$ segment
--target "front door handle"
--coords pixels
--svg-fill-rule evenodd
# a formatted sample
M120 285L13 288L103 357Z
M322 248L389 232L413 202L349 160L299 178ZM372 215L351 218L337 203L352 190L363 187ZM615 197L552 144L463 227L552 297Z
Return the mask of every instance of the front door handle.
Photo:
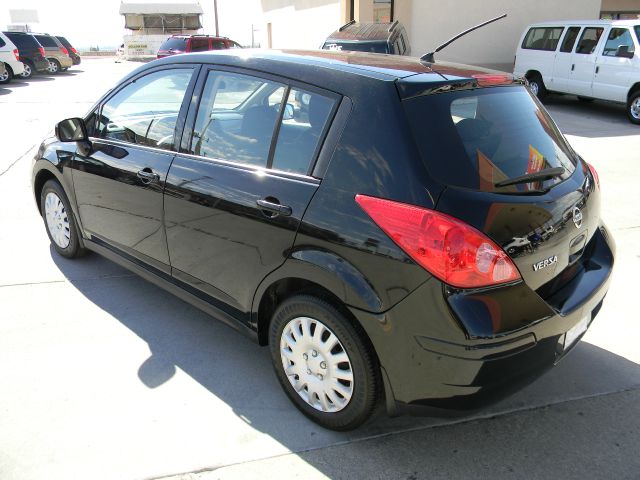
M265 199L260 199L255 202L263 211L269 212L273 214L286 216L290 216L292 214L292 210L290 206L280 204L277 199L269 197Z
M574 71L575 67L575 64L572 64L571 69L571 71Z
M137 176L144 184L157 183L160 178L158 174L153 172L150 168L147 167L137 172Z

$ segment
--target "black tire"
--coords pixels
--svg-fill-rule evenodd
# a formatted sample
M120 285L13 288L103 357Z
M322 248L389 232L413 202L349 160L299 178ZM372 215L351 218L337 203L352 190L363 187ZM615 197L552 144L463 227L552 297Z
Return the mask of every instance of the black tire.
M527 79L529 83L529 87L533 93L537 96L538 99L542 100L549 94L546 88L542 78L540 74L536 72L533 73L528 75Z
M78 234L78 228L71 208L68 199L61 186L56 180L48 180L43 187L40 198L40 202L41 212L47 233L53 247L60 255L70 259L79 257L85 254L86 252L81 245ZM61 201L63 208L63 215L65 215L68 222L68 229L63 229L68 232L68 245L64 246L57 243L51 230L56 227L50 224L46 214L46 199L49 194L54 194Z
M23 73L19 76L23 79L28 79L32 77L35 72L35 68L33 64L29 61L25 61L24 63L23 61L24 67L25 67Z
M50 61L51 65L52 63L53 69L48 72L51 73L55 75L59 74L61 71L61 65L58 60L54 59L51 59Z
M636 90L630 94L627 103L627 115L631 123L638 125L640 125L640 90Z
M310 295L297 295L284 301L275 311L269 329L269 341L272 360L275 373L283 389L297 408L310 419L325 428L341 431L354 429L371 417L378 399L381 385L379 369L376 358L364 337L353 324L330 303ZM343 408L335 412L320 411L308 403L293 387L286 373L281 354L281 342L283 331L290 321L300 317L307 317L316 322L312 328L314 333L319 323L331 331L322 330L324 336L333 333L348 356L348 362L337 363L338 367L347 363L353 376L351 397ZM330 356L325 364L325 379L321 375L317 375L321 382L335 380L349 386L352 382L345 382L340 376L332 377L332 371L345 371L335 369L331 366ZM305 382L302 389L309 394L309 384ZM307 371L311 372L310 362L305 358ZM335 406L327 395L324 400ZM339 354L342 350L338 344L331 352L337 348ZM315 382L316 375L312 373L313 381ZM315 362L323 356L321 352ZM301 380L296 374L293 379ZM347 398L340 395L340 400ZM292 360L291 365L296 365Z
M10 83L13 78L13 72L11 68L8 64L5 63L6 74L0 76L0 84L6 84Z
M577 97L579 101L587 103L593 102L595 99L593 98L581 96L579 96Z

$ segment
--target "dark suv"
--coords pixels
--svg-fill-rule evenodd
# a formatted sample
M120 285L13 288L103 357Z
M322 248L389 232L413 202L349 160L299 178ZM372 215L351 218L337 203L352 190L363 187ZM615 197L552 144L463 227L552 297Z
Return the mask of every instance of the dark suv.
M507 74L444 63L429 63L407 57L320 51L263 51L239 55L235 52L183 55L144 64L101 98L84 119L66 119L56 126L56 137L44 140L33 162L33 192L53 247L61 256L75 258L86 250L97 252L136 272L270 348L275 373L290 399L303 413L327 428L352 429L367 419L382 395L389 410L464 411L499 399L553 366L575 346L598 312L608 288L614 261L614 241L600 218L600 186L596 171L576 154L528 87Z
M389 22L359 22L351 21L341 27L330 35L323 44L321 48L331 50L341 50L376 53L403 55L410 55L411 50L406 31L404 27L399 21Z
M163 58L167 56L183 53L197 52L214 50L218 50L236 48L242 48L238 43L226 37L220 37L205 35L173 35L166 40L160 47L157 53L157 58Z
M66 38L61 36L57 36L55 37L67 50L67 52L73 63L73 65L79 65L81 62L81 58L78 52Z
M19 51L19 59L24 65L24 70L20 78L30 78L36 72L44 72L49 70L49 62L46 58L45 51L43 47L33 35L27 33L17 32L2 32L15 44Z

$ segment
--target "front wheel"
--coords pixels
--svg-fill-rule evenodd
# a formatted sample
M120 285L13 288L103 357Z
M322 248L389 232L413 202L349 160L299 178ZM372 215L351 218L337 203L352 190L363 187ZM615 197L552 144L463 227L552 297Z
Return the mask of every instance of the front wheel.
M629 97L627 104L627 114L630 121L635 124L640 125L640 90L639 90L632 93Z
M58 182L54 180L48 180L43 187L40 200L41 210L47 233L54 248L59 254L67 258L75 258L83 255L85 252L80 244L78 228L76 223L66 195Z
M9 65L5 64L5 72L2 74L0 74L0 84L5 84L9 83L12 79L13 77L13 73Z
M377 401L380 382L376 357L360 332L332 305L318 298L307 295L297 295L283 302L274 313L269 332L270 349L276 376L289 398L302 413L323 427L335 430L350 430L362 424L371 416Z

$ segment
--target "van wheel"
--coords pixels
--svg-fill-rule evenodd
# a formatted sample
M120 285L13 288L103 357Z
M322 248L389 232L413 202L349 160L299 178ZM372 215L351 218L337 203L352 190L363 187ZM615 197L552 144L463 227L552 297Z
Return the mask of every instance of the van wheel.
M290 399L302 413L323 427L335 430L350 430L362 424L371 416L377 400L380 383L376 357L351 322L328 302L309 295L296 295L283 302L274 313L269 330L269 341L272 360L277 378Z
M11 81L13 77L13 73L9 65L5 64L5 72L4 74L0 74L0 84L6 84L10 82Z
M637 90L630 95L627 104L627 114L630 121L635 124L640 124L640 90Z
M527 79L529 83L529 87L531 91L537 98L541 100L545 98L548 93L541 76L539 73L534 73L527 76Z

